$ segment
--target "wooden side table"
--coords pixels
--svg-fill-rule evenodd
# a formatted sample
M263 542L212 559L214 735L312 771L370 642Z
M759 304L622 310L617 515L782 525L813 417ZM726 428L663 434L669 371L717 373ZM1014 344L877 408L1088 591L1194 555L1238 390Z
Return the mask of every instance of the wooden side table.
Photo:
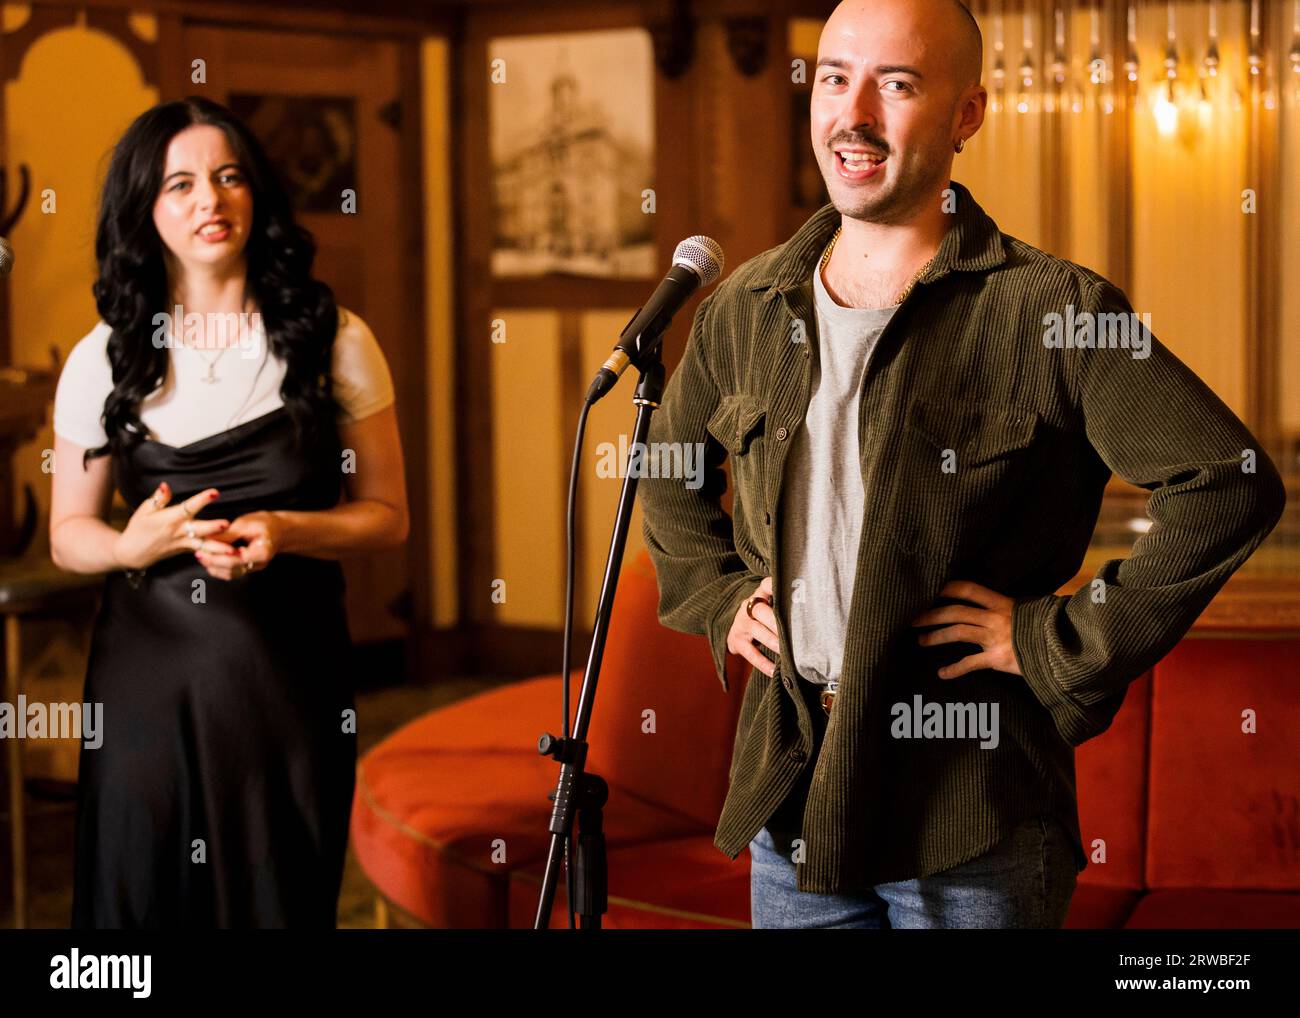
M4 619L5 663L3 681L3 699L17 710L18 698L23 689L22 628L24 621L38 616L47 618L67 615L72 610L83 610L102 590L103 575L78 575L59 570L44 553L0 560L0 612ZM25 817L25 794L22 743L18 738L6 739L5 756L7 762L13 874L14 928L25 928L27 920L27 867Z

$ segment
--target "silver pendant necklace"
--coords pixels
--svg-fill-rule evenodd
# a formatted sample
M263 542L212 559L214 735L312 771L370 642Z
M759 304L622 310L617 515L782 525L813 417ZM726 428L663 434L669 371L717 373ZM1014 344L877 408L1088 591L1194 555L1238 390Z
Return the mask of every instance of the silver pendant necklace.
M206 358L195 348L195 351L204 362L206 366L206 370L201 379L204 383L214 384L221 380L215 375L215 365L230 347L223 347L211 361Z
M229 348L229 345L222 347L212 359L205 358L198 347L182 343L187 348L196 353L205 364L205 370L201 378L202 383L215 384L222 380L216 375L215 368L216 364ZM243 307L248 308L248 298L245 293Z

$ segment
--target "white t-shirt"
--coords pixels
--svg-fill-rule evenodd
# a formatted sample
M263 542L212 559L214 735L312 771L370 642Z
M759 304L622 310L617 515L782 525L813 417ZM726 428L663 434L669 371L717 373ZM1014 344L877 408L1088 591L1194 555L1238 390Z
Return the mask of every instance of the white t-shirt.
M179 448L267 414L284 404L279 393L287 365L271 352L258 316L245 343L224 350L187 347L178 342L169 347L170 361L165 382L138 405L138 416L152 439ZM54 433L85 448L99 447L108 440L100 421L105 401L114 386L106 346L112 329L102 320L70 351L56 389L53 423ZM363 319L341 307L332 363L334 394L341 408L340 423L358 421L391 405L395 399L391 372L377 340ZM206 382L210 362L217 381Z
M813 363L810 400L804 427L793 436L786 469L791 491L801 495L786 500L783 521L782 574L803 579L803 597L789 601L790 656L799 675L816 685L840 680L864 517L864 492L858 434L863 378L875 346L898 306L870 309L841 306L827 291L820 269L813 272L816 324L817 358Z

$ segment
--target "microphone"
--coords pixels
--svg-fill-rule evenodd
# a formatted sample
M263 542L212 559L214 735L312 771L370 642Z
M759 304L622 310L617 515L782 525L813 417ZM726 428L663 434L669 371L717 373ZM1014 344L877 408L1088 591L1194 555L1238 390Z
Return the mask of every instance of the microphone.
M14 260L14 252L10 243L4 238L0 236L0 277L6 276L11 271Z
M593 404L609 392L629 366L640 368L648 356L655 353L674 315L698 288L714 283L722 273L725 258L721 247L714 239L704 236L692 236L681 242L674 252L672 267L646 304L639 308L622 332L613 352L600 369L588 390L586 403Z

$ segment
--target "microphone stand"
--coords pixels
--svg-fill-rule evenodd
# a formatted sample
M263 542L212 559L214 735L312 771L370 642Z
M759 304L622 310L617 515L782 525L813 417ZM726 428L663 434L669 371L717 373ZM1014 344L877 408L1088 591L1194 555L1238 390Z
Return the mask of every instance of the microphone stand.
M638 449L644 449L652 415L661 403L666 371L658 347L642 357L641 375L633 401L638 410L608 555L572 737L566 739L544 734L539 741L539 753L554 757L562 766L556 789L549 797L554 803L550 824L551 842L533 929L548 929L564 847L573 841L572 833L576 816L577 836L573 862L576 880L575 901L568 904L580 915L580 928L600 929L602 915L607 911L607 864L603 825L603 808L608 796L608 786L600 776L585 769L588 746L586 740L611 614L639 478L631 466ZM642 456L643 466L648 456L648 448Z

